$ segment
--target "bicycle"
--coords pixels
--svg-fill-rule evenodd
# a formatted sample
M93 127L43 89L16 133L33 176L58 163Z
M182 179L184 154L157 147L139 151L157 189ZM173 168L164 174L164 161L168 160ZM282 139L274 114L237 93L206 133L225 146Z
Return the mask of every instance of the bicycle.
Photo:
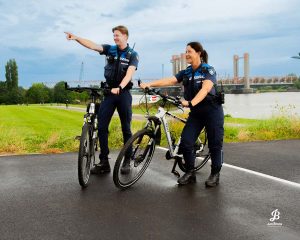
M104 94L109 94L110 90L102 81L100 87L69 87L65 81L65 89L70 91L81 92L88 91L91 101L87 106L83 121L82 131L80 136L76 136L76 139L80 140L78 156L78 176L79 184L84 188L88 186L90 175L91 168L95 166L96 157L96 153L99 147L98 144L98 123L97 114Z
M114 165L113 178L114 183L119 189L124 189L128 188L137 182L145 172L151 161L155 150L155 146L160 144L161 134L161 125L163 125L163 129L165 133L168 145L168 150L165 156L167 160L174 159L174 163L171 172L172 173L179 178L180 174L176 170L177 164L183 172L186 172L185 164L180 147L181 138L180 137L176 143L174 136L171 134L166 116L172 117L172 118L185 124L187 120L176 116L164 108L167 102L168 102L175 106L183 111L183 108L180 101L180 97L174 97L163 94L158 90L146 88L144 91L146 102L146 106L147 112L146 116L147 121L145 127L136 133L129 139L121 150ZM210 155L207 146L207 135L204 127L195 144L195 150L196 158L194 171L197 171L203 167L210 158ZM147 94L152 95L158 95L161 99L161 103L156 114L151 116L149 114L147 107ZM130 159L130 172L127 174L122 173L121 168L125 159L126 151L131 151L132 153Z

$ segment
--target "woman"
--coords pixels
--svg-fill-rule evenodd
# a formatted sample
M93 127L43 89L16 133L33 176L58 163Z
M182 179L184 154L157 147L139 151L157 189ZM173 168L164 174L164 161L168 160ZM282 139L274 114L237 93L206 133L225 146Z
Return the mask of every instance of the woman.
M205 183L207 187L212 187L217 186L219 182L220 172L223 161L223 151L222 151L224 131L224 115L222 106L216 101L216 91L215 87L217 83L216 78L216 74L214 68L207 64L208 60L208 55L199 42L189 42L186 47L186 60L189 65L186 69L179 72L175 76L158 80L148 83L142 83L140 87L142 88L151 87L157 87L174 85L181 82L184 86L184 96L185 100L182 101L182 105L191 109L190 113L185 126L182 132L181 147L186 165L187 171L182 177L178 179L178 184L183 185L195 182L196 178L194 170L195 157L194 144L204 126L207 130L208 144L211 156L211 174Z

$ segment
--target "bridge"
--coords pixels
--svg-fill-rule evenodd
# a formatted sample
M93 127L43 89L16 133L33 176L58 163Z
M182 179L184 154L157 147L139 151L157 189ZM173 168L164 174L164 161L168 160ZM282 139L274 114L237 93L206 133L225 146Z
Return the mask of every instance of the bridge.
M250 85L258 86L262 86L289 85L293 85L298 79L298 77L294 75L290 76L283 76L261 77L250 77L249 80ZM218 84L219 86L222 82L222 85L231 86L238 86L245 85L243 76L242 77L237 79L235 78L218 78ZM99 85L101 81L106 81L104 80L88 80L84 81L74 80L66 80L70 86L79 86L77 85L84 86ZM59 81L53 81L49 82L43 82L45 85L51 88L55 86ZM157 80L153 78L145 78L140 80L144 82L149 82L155 80ZM137 87L137 82L139 79L135 79L133 81L135 87Z
M254 91L253 89L264 86L279 86L284 87L289 86L293 86L298 79L298 76L274 76L272 77L253 77L249 78L249 89L252 89L249 93ZM229 90L230 88L232 93L247 93L249 92L245 92L245 82L243 77L239 78L224 78L218 79L218 85L220 86L221 84ZM86 80L88 81L70 80L72 81L67 81L70 86L99 86L100 82L106 80ZM182 95L183 87L180 85L177 86L160 88L163 92L168 94L174 96ZM138 79L133 79L134 86L131 93L135 94L140 94L140 90L137 85ZM44 82L45 85L52 88L59 82ZM156 79L140 79L144 82L150 82Z

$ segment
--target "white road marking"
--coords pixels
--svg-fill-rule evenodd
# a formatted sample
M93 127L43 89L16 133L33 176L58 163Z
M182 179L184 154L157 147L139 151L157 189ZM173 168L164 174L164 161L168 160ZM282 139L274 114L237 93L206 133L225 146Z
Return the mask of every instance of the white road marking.
M258 176L273 180L279 182L283 183L296 187L300 188L300 184L295 182L290 181L276 177L262 173L247 169L224 163L223 166L238 170L252 174ZM163 147L157 146L156 148L160 149L164 151L168 151L168 149Z

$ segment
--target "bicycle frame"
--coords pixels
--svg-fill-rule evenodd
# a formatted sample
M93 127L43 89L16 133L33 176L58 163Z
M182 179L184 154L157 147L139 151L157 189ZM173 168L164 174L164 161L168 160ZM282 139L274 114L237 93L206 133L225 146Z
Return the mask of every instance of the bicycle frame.
M155 116L156 117L158 118L163 126L165 132L168 145L169 153L170 153L170 157L173 158L177 156L181 156L182 155L178 155L179 145L181 141L181 136L175 145L175 148L174 145L169 127L169 124L167 119L166 116L169 116L185 124L186 123L186 119L185 119L178 117L167 111L162 107L160 106L158 109L158 111Z
M158 135L158 131L160 130L162 124L165 133L168 145L168 150L166 154L166 160L175 159L173 167L171 172L177 176L178 178L180 175L175 169L177 165L179 159L182 159L183 157L182 153L180 153L180 150L181 136L178 140L176 144L175 140L172 137L167 118L167 116L171 117L176 120L181 122L186 125L187 120L174 115L164 108L165 105L167 101L169 101L175 105L180 109L183 110L179 102L179 98L174 98L169 96L165 96L160 94L158 90L158 92L153 91L153 93L158 95L161 96L163 101L157 112L154 116L146 115L147 120L146 127L153 129L155 137ZM200 149L197 151L201 151L205 148L200 138L198 138L200 145ZM153 122L154 124L154 129L153 126Z

